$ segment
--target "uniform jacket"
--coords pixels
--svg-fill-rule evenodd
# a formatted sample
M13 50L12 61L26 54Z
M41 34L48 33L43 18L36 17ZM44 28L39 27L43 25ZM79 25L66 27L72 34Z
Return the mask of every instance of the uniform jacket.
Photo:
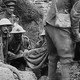
M20 43L16 43L16 41L17 40L13 39L9 42L8 49L9 51L15 54L19 54L19 50L25 51L24 50L24 49L28 49L29 43L28 37L22 35L22 38Z
M80 21L79 23L80 19L80 0L79 1L75 3L71 11L71 18L72 28L72 32L76 41L78 41L79 35L78 37L79 33L79 25Z
M58 12L63 13L67 12L70 13L72 7L75 1L74 0L52 0L52 5L50 6L50 10L49 10L47 15L46 22L54 26L56 13L55 6L55 1L56 1L56 5L58 10Z

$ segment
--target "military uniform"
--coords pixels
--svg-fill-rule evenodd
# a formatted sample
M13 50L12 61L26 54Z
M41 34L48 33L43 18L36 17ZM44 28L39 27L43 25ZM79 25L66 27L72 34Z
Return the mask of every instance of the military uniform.
M25 70L26 64L26 62L22 55L21 55L24 50L27 49L28 49L29 44L29 40L27 36L22 36L24 35L20 36L14 37L14 34L18 34L16 35L24 33L26 31L22 29L18 24L13 24L16 26L14 27L13 28L11 32L13 35L13 36L10 40L8 44L9 44L8 47L8 52L9 50L8 55L8 63L16 67L21 70ZM19 37L21 37L18 41L17 38Z
M75 3L71 11L71 16L72 28L72 32L74 36L74 41L77 42L76 45L75 53L75 57L74 60L80 60L79 56L80 58L80 53L79 55L80 51L80 0L79 1Z
M45 74L47 74L47 65L48 61L47 56L48 56L47 49L47 45L45 39L46 41L45 36L46 35L41 34L41 36L43 39L42 39L36 43L35 48L27 51L24 51L24 58L25 58L28 65L34 72L38 78L39 78ZM46 72L45 70L46 68ZM43 37L44 35L44 38Z
M9 42L9 46L8 50L14 53L15 54L19 54L19 50L25 51L23 50L28 49L29 43L29 42L26 36L22 35L22 38L20 42L17 42L14 38L10 41ZM14 44L15 44L15 45L14 46Z
M4 62L6 62L7 56L7 52L8 48L7 50L8 45L7 47L7 43L8 39L7 41L8 37L8 28L12 26L12 23L8 20L10 19L4 18L3 17L0 21L0 28L1 26L0 31L0 45L1 43L0 48L0 59ZM5 45L5 53L4 51L4 47ZM4 39L4 35L6 38L7 39ZM6 44L4 44L4 43L5 43Z
M59 13L65 13L63 14L70 13L72 6L71 0L52 0L52 4L49 11L47 16L45 28L46 32L46 36L48 47L48 51L49 55L48 57L49 61L48 70L48 74L49 80L56 80L57 75L56 77L57 62L60 60L62 67L62 72L61 70L62 76L62 80L70 80L69 70L69 66L73 60L74 54L73 42L71 36L72 38L71 31L71 26L69 27L65 27L63 26L61 27L53 25L55 24L56 14L55 3L56 1L56 6L58 10Z

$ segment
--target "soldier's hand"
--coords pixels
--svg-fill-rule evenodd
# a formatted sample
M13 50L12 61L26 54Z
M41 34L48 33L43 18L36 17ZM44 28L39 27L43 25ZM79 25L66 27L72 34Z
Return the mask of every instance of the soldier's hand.
M18 52L21 54L25 53L21 50Z
M8 53L10 61L11 60L16 58L16 55L13 53L9 51Z
M78 35L77 42L80 42L80 32Z
M15 56L15 54L9 51L8 50L8 54L11 56Z
M26 49L25 48L23 55L24 57L29 55L29 51Z
M79 39L80 37L80 32L79 34Z

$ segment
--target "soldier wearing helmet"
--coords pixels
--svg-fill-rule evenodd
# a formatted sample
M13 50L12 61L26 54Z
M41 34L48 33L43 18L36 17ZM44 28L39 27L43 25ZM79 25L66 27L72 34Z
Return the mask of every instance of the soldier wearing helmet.
M0 26L3 26L1 27L3 32L6 33L7 29L9 29L9 31L11 27L9 27L13 25L12 24L9 20L10 19L4 18L3 17L0 21Z
M43 29L40 35L39 34L40 40L36 43L35 48L39 48L40 47L44 44L45 40L45 30Z
M8 37L10 29L12 25L13 24L9 21L10 20L6 18L2 18L0 21L0 34L1 32L0 36L0 40L3 45L1 50L4 52L2 52L4 55L4 62L8 61L7 60L7 56L8 48L7 50L8 44ZM1 38L2 38L2 39L1 40Z
M20 24L14 23L14 26L11 32L10 33L12 34L12 38L11 36L9 43L8 48L9 53L8 51L9 57L8 55L9 58L8 63L9 63L17 68L21 70L25 70L26 66L26 63L23 57L21 56L24 50L24 49L28 49L29 43L29 38L27 36L23 36L23 35L26 31L19 25Z
M13 34L18 33L25 33L26 32L21 26L16 23L14 23L14 26L11 32L9 33L15 33Z
M46 44L47 46L46 41L45 34L45 30L43 29L40 35L39 34L40 40L35 44L35 48L27 51L26 49L24 52L24 57L26 60L28 66L32 69L35 74L36 74L37 78L39 78L44 75L47 75L47 65L48 61L47 56L47 48ZM35 66L35 60L37 62ZM34 58L32 57L30 56L34 56ZM28 54L30 55L27 55ZM39 55L40 55L40 56L39 57ZM27 56L28 56L28 57L27 58ZM38 57L37 58L37 56L38 56ZM43 56L44 56L44 57L43 58ZM29 60L30 60L30 61L29 62Z

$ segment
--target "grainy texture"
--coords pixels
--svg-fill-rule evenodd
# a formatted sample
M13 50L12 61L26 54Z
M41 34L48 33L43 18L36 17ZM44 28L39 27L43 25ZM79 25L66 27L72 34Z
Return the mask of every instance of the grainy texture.
M6 68L0 67L0 80L19 80L16 74L13 73L10 69ZM37 78L33 72L28 70L26 71L19 71L20 75L22 80L37 80Z

